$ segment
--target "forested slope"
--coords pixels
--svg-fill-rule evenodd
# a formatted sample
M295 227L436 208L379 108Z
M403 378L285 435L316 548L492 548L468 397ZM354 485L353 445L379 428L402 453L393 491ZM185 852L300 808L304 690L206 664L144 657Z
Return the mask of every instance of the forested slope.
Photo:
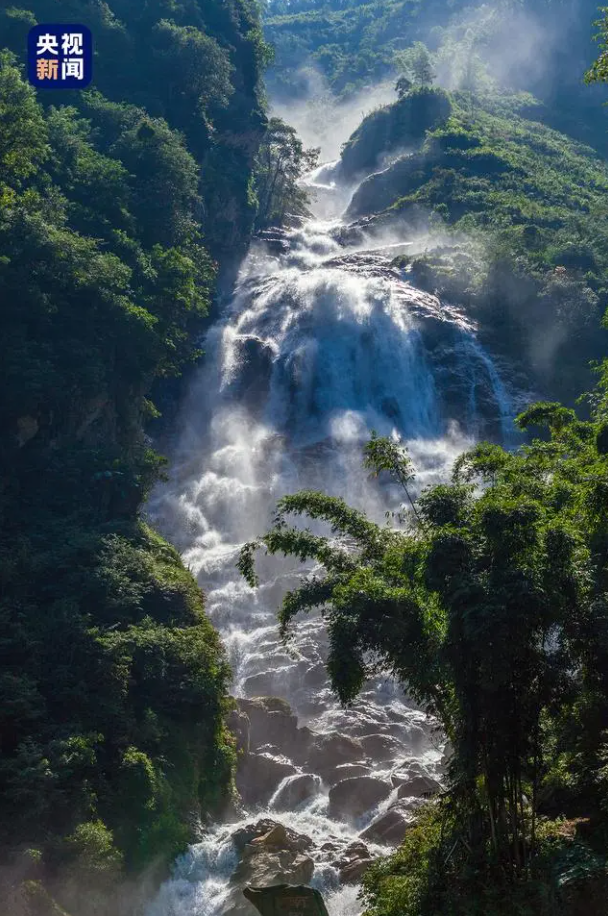
M165 3L29 2L1 10L0 16L0 198L0 480L0 833L2 914L101 913L133 912L140 885L122 880L153 865L152 881L192 835L193 820L224 804L229 792L233 751L224 723L228 671L222 647L205 615L202 594L174 551L139 518L143 501L163 466L144 433L144 424L157 413L148 395L154 382L176 376L197 354L197 338L214 293L218 267L238 258L248 240L256 211L251 169L266 125L258 90L266 53L253 3L246 0ZM94 87L85 93L34 93L21 76L27 32L36 21L78 21L92 28L96 46Z
M596 0L526 0L522 3L472 3L468 0L450 2L411 0L267 0L263 6L265 35L277 50L267 79L271 93L280 98L305 98L318 89L320 79L337 97L348 98L358 91L364 94L380 81L393 80L400 70L400 55L416 41L423 41L437 56L437 69L440 85L450 88L468 88L469 84L490 81L503 88L529 91L546 104L540 115L545 122L605 151L608 115L602 107L603 92L582 87L581 75L594 59L593 22L598 17Z
M400 260L400 265L411 271L416 283L463 304L479 320L483 335L492 343L493 350L525 364L531 386L571 400L591 381L586 364L603 356L606 340L599 326L607 304L608 237L606 227L608 169L604 160L592 149L557 132L535 119L539 107L528 94L448 91L415 86L401 100L368 116L344 147L340 168L347 181L369 175L356 189L347 214L371 232L402 231L404 224L429 237L429 252Z

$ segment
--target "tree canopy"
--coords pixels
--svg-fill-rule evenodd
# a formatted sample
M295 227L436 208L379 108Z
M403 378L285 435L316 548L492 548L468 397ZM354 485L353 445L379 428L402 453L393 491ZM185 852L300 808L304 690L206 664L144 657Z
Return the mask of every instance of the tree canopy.
M20 916L70 912L79 916L135 912L136 876L145 872L155 882L192 837L192 822L220 809L230 795L234 750L225 724L229 671L223 647L205 614L203 595L175 551L142 521L142 505L166 462L152 450L145 427L160 415L152 399L201 356L197 344L214 295L219 267L245 250L255 221L254 164L266 124L260 82L267 55L254 5L247 0L134 4L117 0L108 4L28 0L25 10L4 5L0 13L0 355L0 621L0 898ZM82 93L35 93L22 77L27 31L37 21L63 20L86 23L96 36L95 87Z

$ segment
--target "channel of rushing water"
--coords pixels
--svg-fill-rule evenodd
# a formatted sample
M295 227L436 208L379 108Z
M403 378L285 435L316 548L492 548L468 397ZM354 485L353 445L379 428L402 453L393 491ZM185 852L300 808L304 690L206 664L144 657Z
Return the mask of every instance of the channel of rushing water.
M235 890L230 881L240 856L231 838L239 827L267 816L312 839L313 884L325 892L331 916L357 915L357 886L340 885L339 857L371 823L395 806L406 816L416 802L400 795L395 773L407 769L440 779L441 739L425 716L389 678L379 677L369 685L353 708L344 711L332 696L323 669L325 647L322 617L310 614L299 623L290 652L278 641L276 607L302 571L291 563L260 558L261 586L253 591L240 577L235 566L241 544L266 530L279 496L303 488L323 489L382 520L387 506L398 507L399 495L369 479L361 464L361 448L371 432L402 437L418 470L418 487L444 479L455 456L479 434L499 436L511 413L508 396L492 360L476 338L474 327L457 310L409 284L406 274L390 266L395 250L368 240L346 249L338 241L339 218L314 219L267 242L255 242L241 270L233 298L207 336L205 362L193 384L182 413L170 480L157 491L149 506L155 524L176 544L206 593L208 615L221 634L234 672L234 695L245 700L270 694L288 700L301 728L307 726L308 750L295 752L288 734L254 750L259 757L293 769L257 800L251 785L242 818L215 827L176 864L174 877L163 886L147 916L215 916L234 911ZM329 790L340 778L339 761L318 758L323 736L340 736L361 743L361 757L345 775L368 773L387 786L388 795L363 812L337 814L330 806ZM310 176L309 185L320 189L326 218L332 190L330 165ZM386 843L366 840L371 856L390 849ZM307 789L293 804L295 786ZM305 772L319 778L301 781Z

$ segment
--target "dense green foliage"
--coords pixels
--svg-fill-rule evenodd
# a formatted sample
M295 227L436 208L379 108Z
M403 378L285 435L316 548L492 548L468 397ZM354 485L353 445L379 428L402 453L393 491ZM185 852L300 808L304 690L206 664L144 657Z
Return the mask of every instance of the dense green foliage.
M152 386L177 375L198 356L196 341L213 297L218 264L239 257L252 229L257 208L252 175L265 124L258 84L268 54L250 0L82 3L29 0L23 9L3 5L0 21L0 77L0 455L0 788L1 900L13 900L14 913L133 913L135 903L122 879L154 865L156 878L192 835L193 824L223 804L230 789L233 749L226 728L228 669L220 642L204 613L203 596L176 552L140 520L141 505L163 466L144 433L145 422L158 414L149 397ZM92 27L96 47L94 88L84 93L33 93L20 72L28 28L36 21L80 21Z
M589 384L587 360L601 358L606 343L597 326L608 303L606 280L608 268L607 210L608 168L596 152L535 120L536 107L530 96L485 92L467 93L413 88L397 103L369 114L345 146L341 165L347 177L372 172L389 156L393 164L364 181L353 197L349 211L350 218L365 218L366 229L381 230L409 225L436 240L434 252L399 260L417 284L467 306L495 350L521 362L533 384L569 400Z
M318 91L320 78L334 95L345 98L362 89L360 100L365 102L367 90L381 81L394 81L402 72L412 45L422 41L432 50L431 66L443 87L466 89L483 84L532 92L545 103L538 111L538 119L606 152L607 112L602 108L603 94L583 88L580 76L593 59L592 22L597 16L597 0L526 0L522 2L478 3L462 0L445 3L431 0L273 0L265 0L265 35L275 48L275 61L268 77L272 94L284 98L303 98Z
M308 215L308 194L299 184L299 179L317 165L319 154L318 149L306 150L294 129L277 118L272 118L269 122L258 156L255 174L258 203L256 226L261 229L271 226L282 226L291 219Z
M282 498L273 529L242 552L241 569L254 584L253 561L257 547L317 562L325 572L311 576L285 598L280 617L285 633L301 611L322 607L329 635L328 672L341 701L351 703L378 665L393 672L441 724L453 747L448 792L428 830L415 834L391 862L378 866L366 883L373 916L512 913L516 898L522 914L564 912L541 898L533 876L546 867L548 816L586 816L588 858L595 863L593 848L604 852L608 834L605 761L608 720L608 646L606 572L608 568L606 400L602 395L589 422L580 422L572 411L554 404L536 404L518 418L520 428L542 427L549 434L514 453L483 444L456 461L452 482L425 491L414 504L409 487L414 475L408 455L390 440L372 439L366 450L366 464L374 474L390 473L405 490L411 505L407 529L378 526L337 498L307 491ZM316 535L289 520L300 515L328 524L331 537ZM604 859L594 866L599 876L607 872ZM389 893L382 877L389 874Z
M416 0L373 0L367 3L336 0L314 3L303 0L288 3L273 0L268 5L265 26L266 37L276 48L275 71L281 76L276 88L283 93L289 91L298 94L306 91L309 73L318 69L326 77L333 92L338 94L351 92L362 84L370 84L393 73L393 56L396 50L403 49L409 45L408 36L417 31L417 19L424 5ZM437 13L438 3L430 3L430 7ZM428 18L432 17L432 9L427 9Z

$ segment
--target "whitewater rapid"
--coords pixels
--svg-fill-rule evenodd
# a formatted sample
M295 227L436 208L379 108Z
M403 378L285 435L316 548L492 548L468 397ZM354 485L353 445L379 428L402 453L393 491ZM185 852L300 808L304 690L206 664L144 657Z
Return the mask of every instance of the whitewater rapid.
M297 564L260 557L261 587L251 590L235 570L241 545L267 530L278 497L302 488L323 489L383 522L386 510L399 508L399 494L369 478L362 466L362 447L372 431L400 438L406 444L416 468L418 489L446 478L455 456L482 434L501 439L512 414L508 393L492 360L479 343L472 323L459 310L412 286L407 273L391 264L397 238L384 243L362 240L349 248L340 244L340 219L313 219L268 241L255 241L243 265L231 300L206 337L204 364L193 383L182 412L170 479L155 493L148 509L155 523L176 546L205 591L207 612L222 636L233 671L235 697L278 696L289 702L300 723L317 735L345 735L366 741L367 766L386 780L401 760L418 761L429 774L439 774L442 740L424 714L389 677L377 676L351 710L342 710L330 692L323 670L325 643L321 615L305 616L297 626L290 652L279 641L275 614L281 598L302 573ZM264 807L245 811L241 823L216 826L176 864L175 872L149 908L147 916L221 916L229 896L229 881L239 858L230 837L238 826L267 815L314 839L315 884L325 892L331 916L353 916L360 912L356 886L339 887L338 870L320 848L328 839L337 847L351 844L370 821L394 802L395 794L354 822L329 816L327 785L319 779L317 793L295 810L281 810L279 791ZM375 755L372 736L390 738L395 753ZM324 169L309 182L330 189ZM372 844L374 854L389 850Z

